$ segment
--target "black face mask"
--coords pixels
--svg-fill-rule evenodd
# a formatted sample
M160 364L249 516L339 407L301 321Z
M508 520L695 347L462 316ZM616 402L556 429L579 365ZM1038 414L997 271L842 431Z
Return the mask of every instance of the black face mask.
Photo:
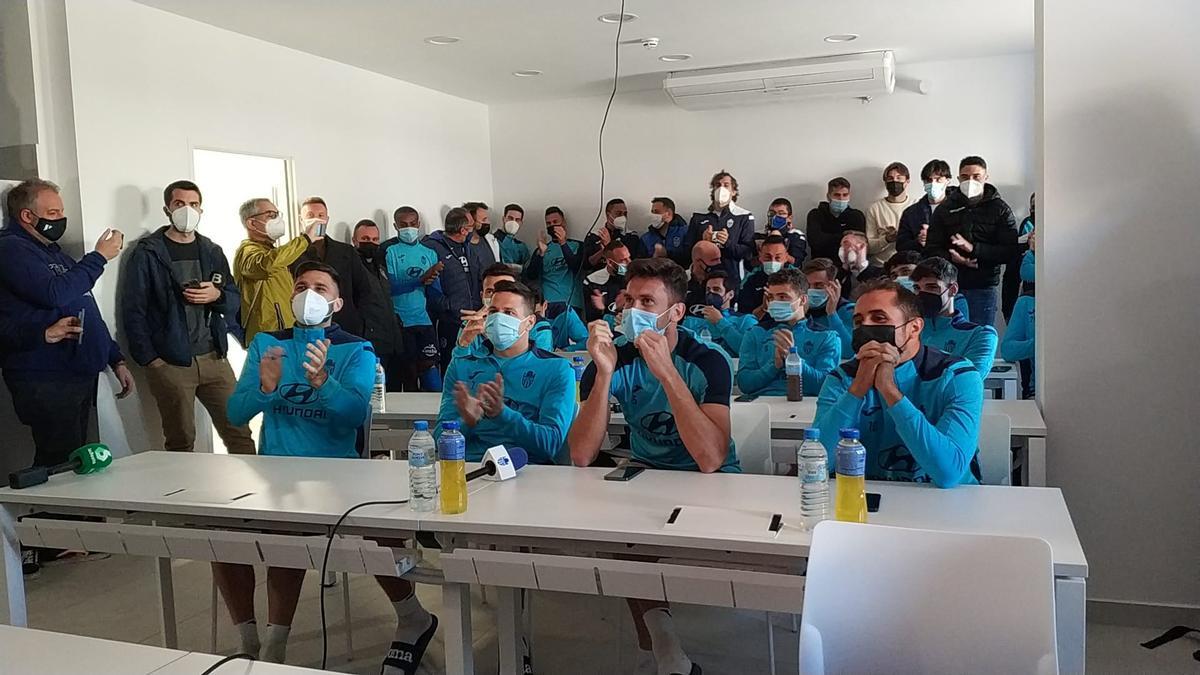
M907 321L898 326L884 325L869 325L865 324L854 327L852 335L852 350L855 355L868 343L873 341L882 344L889 344L896 347L902 354L908 343L907 341L904 345L896 345L896 331L908 323Z
M378 244L370 242L364 242L357 245L357 249L360 255L365 261L370 262L374 259L378 252L379 248Z
M477 234L481 237L487 235L490 231L490 223L484 223L479 226Z
M710 292L705 294L705 303L710 306L719 310L722 309L724 302L723 296L719 294Z
M927 320L932 320L941 314L943 307L943 295L924 291L917 292L917 301L921 311L922 316Z
M43 237L52 242L58 241L65 233L67 225L67 217L52 220L40 217L35 225L35 231Z
M889 196L896 197L903 193L906 185L900 181L886 181L885 186Z

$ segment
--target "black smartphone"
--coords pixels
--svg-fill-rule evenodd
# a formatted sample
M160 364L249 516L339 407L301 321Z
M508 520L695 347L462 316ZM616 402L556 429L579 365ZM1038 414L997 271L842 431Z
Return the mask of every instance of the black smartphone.
M604 480L609 481L616 481L623 482L628 481L635 477L644 471L646 467L637 465L627 464L623 466L619 466L605 475Z
M201 282L198 280L189 280L183 284L183 289L189 289L193 290L201 288Z
M73 337L77 343L81 343L83 339L83 328L85 324L86 308L81 308L76 316L77 324L81 331Z
M757 395L741 394L733 400L736 402L750 402L755 401L758 397Z
M874 513L879 511L881 498L881 494L866 492L867 509L869 513Z

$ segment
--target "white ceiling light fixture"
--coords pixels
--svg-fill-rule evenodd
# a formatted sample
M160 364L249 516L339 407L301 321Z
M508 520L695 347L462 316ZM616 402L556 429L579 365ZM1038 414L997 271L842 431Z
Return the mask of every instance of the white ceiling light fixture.
M440 46L453 44L459 42L461 38L450 36L432 36L424 39L427 44Z
M661 61L670 63L686 61L693 57L689 54L671 54L669 55L664 55L659 57L660 62Z
M513 72L514 76L523 78L539 76L543 74L543 71L532 69L527 69L525 70L518 70Z
M615 24L623 22L629 23L637 19L638 15L631 13L608 13L599 16L597 20L604 23Z
M853 41L859 38L859 34L847 33L845 34L835 34L824 37L824 41L828 43L844 43Z

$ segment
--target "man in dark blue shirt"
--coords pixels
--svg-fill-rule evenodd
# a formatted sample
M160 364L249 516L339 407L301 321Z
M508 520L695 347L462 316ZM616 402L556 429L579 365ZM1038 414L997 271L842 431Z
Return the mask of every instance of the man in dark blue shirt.
M793 220L793 207L791 201L782 197L773 200L770 204L766 232L768 240L771 234L777 234L784 238L787 248L787 252L794 265L802 265L808 257L808 244L806 235L803 231L795 228Z
M722 263L730 278L740 281L742 277L742 264L750 261L755 251L754 238L755 222L753 214L736 203L738 196L738 181L725 170L715 174L710 181L711 202L707 212L693 214L689 226L689 249L701 241L711 241L721 248Z

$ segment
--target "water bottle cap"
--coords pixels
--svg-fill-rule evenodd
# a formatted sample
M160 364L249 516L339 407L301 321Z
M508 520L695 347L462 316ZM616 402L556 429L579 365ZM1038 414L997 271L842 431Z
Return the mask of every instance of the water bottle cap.
M839 433L842 439L852 439L856 440L860 438L860 430L853 428L842 428Z
M798 353L797 349L798 348L794 345L789 348L789 354L796 354Z
M812 440L819 441L821 434L820 429L814 427L814 428L805 429L804 434L804 440L807 441Z
M572 362L576 364L582 364L584 360L582 356L576 356L572 358Z
M424 420L416 420L413 426L415 431L428 431L428 421Z
M442 431L457 431L459 428L459 421L447 421L442 423Z

